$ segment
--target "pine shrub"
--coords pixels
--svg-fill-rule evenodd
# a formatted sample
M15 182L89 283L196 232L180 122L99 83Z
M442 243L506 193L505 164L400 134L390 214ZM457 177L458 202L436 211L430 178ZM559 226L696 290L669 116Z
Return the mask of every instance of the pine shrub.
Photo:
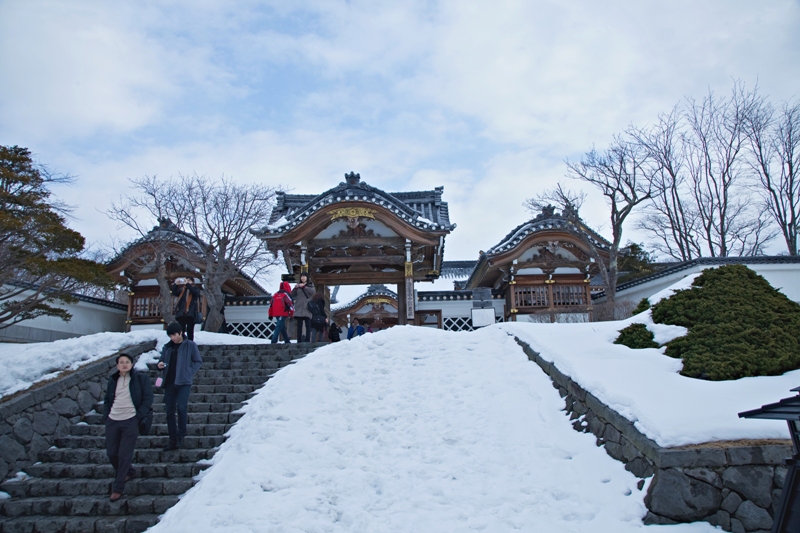
M743 265L728 265L713 269L708 269L695 279L690 289L680 291L652 306L652 317L655 322L684 326L689 330L687 335L667 343L666 355L683 359L682 375L709 380L730 380L749 376L778 375L800 367L800 306L775 289L761 276Z
M638 323L634 323L620 330L619 335L614 342L616 344L621 344L633 349L652 348L656 348L659 346L654 340L653 333L647 329L646 325Z
M641 313L649 309L650 309L651 305L648 299L649 298L643 298L634 309L631 314L635 315Z

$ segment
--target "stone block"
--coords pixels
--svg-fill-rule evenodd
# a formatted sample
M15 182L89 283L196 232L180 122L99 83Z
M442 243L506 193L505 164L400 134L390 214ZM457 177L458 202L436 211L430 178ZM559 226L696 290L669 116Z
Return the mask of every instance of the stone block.
M645 498L645 503L649 510L658 515L680 522L688 522L701 520L718 510L721 502L721 491L711 485L688 476L676 469L658 470Z
M747 533L743 525L739 520L735 518L731 518L731 532L734 533Z
M604 432L602 436L605 441L615 443L619 443L621 439L621 435L619 431L611 424L607 424Z
M605 424L596 417L592 417L592 418L589 422L587 430L598 437L602 436L605 430Z
M792 447L789 445L768 445L766 446L740 446L727 448L728 463L733 466L742 465L783 465L786 459L792 457Z
M64 530L67 518L63 517L48 517L35 520L35 529L36 533L60 533Z
M96 402L96 398L87 390L81 390L78 394L77 400L76 400L81 414L85 414L93 409Z
M622 452L624 460L626 463L635 459L642 456L641 452L626 438L623 438L620 444L622 445Z
M646 525L671 525L678 524L679 522L653 513L648 511L642 522Z
M65 395L69 398L73 400L76 400L80 391L79 387L77 385L73 385L67 390ZM74 375L72 376L69 377L78 377Z
M53 403L53 408L59 415L66 416L76 416L80 414L80 410L78 405L73 399L69 398L60 398ZM76 388L76 397L78 392Z
M10 470L9 468L9 464L4 460L0 459L0 481L4 480L8 475Z
M2 435L0 438L0 459L1 459L10 464L18 460L24 459L27 455L24 446L8 435Z
M41 435L50 435L54 433L58 424L60 417L54 410L50 409L35 412L33 416L33 430Z
M743 501L741 497L735 492L730 492L723 500L720 507L725 511L731 514L735 513L736 511Z
M765 508L769 507L772 503L772 497L771 493L774 470L771 466L736 466L725 469L722 475L724 485L740 494L746 500L751 500L758 505Z
M58 423L56 428L54 432L53 431L53 436L57 438L59 437L63 437L69 434L71 425L69 421L65 418L59 417Z
M85 533L94 531L94 524L97 519L94 517L83 517L75 516L69 518L65 526L64 533Z
M721 478L718 473L711 469L699 467L700 468L688 468L682 469L685 474L696 479L703 481L719 489L723 489L723 484Z
M12 426L4 421L0 419L0 435L4 435L12 432L13 430Z
M622 462L624 458L623 455L622 447L619 443L607 442L605 445L605 449L609 456L617 460Z
M731 518L729 513L723 510L719 510L718 512L711 516L706 518L705 521L709 522L711 525L719 527L726 531L730 531L731 527Z
M586 397L586 391L577 384L577 383L570 379L568 384L567 389L571 395L581 402L584 402Z
M741 522L746 531L750 531L762 529L768 530L772 527L773 521L767 510L757 505L749 500L745 500L739 507L735 514L735 518Z
M627 463L625 467L638 478L646 478L651 476L655 473L652 465L645 457L638 457Z
M91 381L87 383L87 391L97 400L101 399L102 393L102 389L99 383L95 381Z
M34 433L31 421L27 418L21 417L13 424L13 433L16 440L23 444L29 443L32 438Z
M784 485L785 479L787 472L787 466L776 466L774 470L773 480L773 484L778 488L782 489Z
M50 441L49 441L44 437L35 433L28 446L28 459L34 462L38 460L38 454L43 451L48 449L51 445Z
M657 465L662 468L685 467L683 468L725 466L727 462L725 451L720 448L691 448L689 449L662 449L659 455Z

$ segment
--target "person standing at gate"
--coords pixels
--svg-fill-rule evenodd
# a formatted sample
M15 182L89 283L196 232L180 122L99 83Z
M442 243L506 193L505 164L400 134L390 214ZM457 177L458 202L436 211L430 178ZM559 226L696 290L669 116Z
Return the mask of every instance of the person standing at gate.
M321 291L317 291L307 306L312 315L310 323L312 332L311 337L311 342L322 342L323 337L323 333L326 328L328 320L325 310L325 302L323 293Z
M166 332L170 340L162 349L161 356L157 364L157 368L162 371L161 379L164 390L164 400L169 437L169 444L163 449L167 451L175 450L181 447L187 431L188 411L188 401L191 389L193 377L203 363L197 345L191 340L185 339L180 324L174 322L168 325Z
M184 333L189 340L194 341L194 328L196 323L202 322L202 317L199 306L200 300L200 291L195 287L192 278L177 278L171 288L172 295L177 297L174 310L175 318L182 328L182 333Z
M310 325L312 314L308 308L308 304L315 292L314 286L306 272L300 274L299 282L290 293L294 302L294 317L296 322L297 332L297 342L310 342Z
M132 465L136 442L139 435L140 422L148 416L152 416L153 391L147 373L134 371L132 356L123 353L116 357L117 371L110 377L106 389L103 420L105 424L106 444L107 455L115 471L115 478L112 484L110 499L113 503L120 499L124 491L125 482L136 476L136 472Z
M286 322L293 316L294 312L293 302L290 295L291 287L287 281L281 282L279 291L273 295L268 313L269 318L275 318L275 328L271 338L271 343L275 345L281 337L287 345L291 342L287 329Z

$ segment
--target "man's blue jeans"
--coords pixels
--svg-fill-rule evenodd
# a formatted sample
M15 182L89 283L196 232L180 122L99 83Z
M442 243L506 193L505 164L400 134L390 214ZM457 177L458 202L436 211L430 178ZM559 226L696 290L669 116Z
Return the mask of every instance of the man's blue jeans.
M170 443L178 443L186 436L188 415L187 410L191 385L173 385L165 386L164 397L167 423ZM176 419L176 409L177 411L177 422Z
M277 343L280 337L284 339L286 343L290 343L290 338L286 327L286 323L289 317L284 316L280 316L276 318L275 329L272 335L271 339L271 343Z

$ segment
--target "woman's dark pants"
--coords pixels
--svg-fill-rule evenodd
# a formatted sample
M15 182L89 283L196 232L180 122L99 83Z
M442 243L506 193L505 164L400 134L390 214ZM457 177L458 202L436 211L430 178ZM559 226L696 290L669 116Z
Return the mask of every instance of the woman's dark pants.
M132 467L132 461L139 430L138 418L135 416L127 420L118 421L107 418L106 423L106 448L109 459L116 472L115 479L112 485L112 492L123 493L126 476L134 476L135 471Z
M186 336L190 340L194 341L194 332L195 322L194 317L190 316L183 316L175 319L182 327L182 331Z
M191 385L173 385L165 386L164 393L164 399L169 438L170 443L180 444L186 435L188 415L187 410ZM176 419L176 410L177 412L177 422Z
M308 317L295 317L297 330L297 342L310 342L310 325L311 319Z

